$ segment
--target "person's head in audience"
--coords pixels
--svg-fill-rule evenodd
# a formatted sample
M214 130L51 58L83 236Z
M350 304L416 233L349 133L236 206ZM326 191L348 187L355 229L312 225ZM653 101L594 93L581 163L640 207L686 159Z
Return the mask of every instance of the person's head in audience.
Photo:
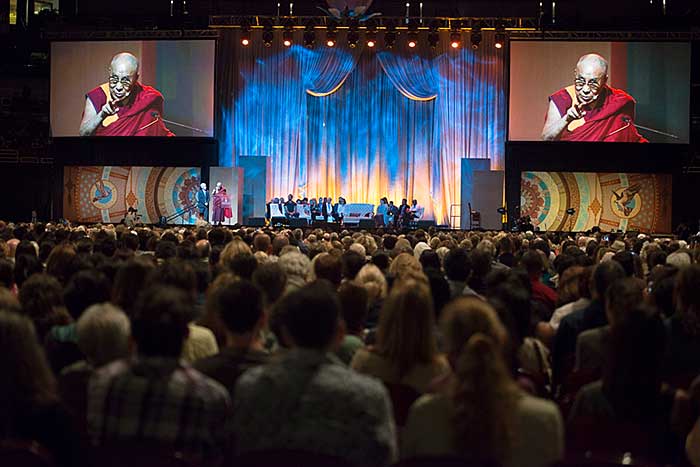
M8 259L2 258L0 261L0 286L4 287L8 289L12 289L15 286L14 271L15 266L13 262Z
M276 263L267 263L259 266L252 275L252 282L262 291L265 307L269 310L283 295L287 285L287 276L283 269Z
M37 257L28 255L22 255L15 258L14 277L17 287L20 288L27 279L33 275L36 274L42 273L44 269L43 266Z
M287 278L287 288L291 290L303 287L306 285L310 270L310 261L307 256L297 251L294 251L289 253L282 255L277 263L284 272Z
M625 319L611 330L609 355L604 364L603 377L603 392L611 405L617 418L622 421L636 421L653 418L658 410L663 371L662 364L665 352L666 332L663 323L656 310L641 306L625 312Z
M420 255L419 260L422 266L423 270L432 269L436 271L441 271L441 264L440 259L436 251L431 249L425 249Z
M290 292L277 305L280 309L278 315L281 319L282 331L286 338L285 340L293 347L323 351L331 350L338 346L343 337L344 333L341 317L341 309L338 296L331 284L324 280L320 280L307 287Z
M195 302L197 297L197 280L194 268L190 262L177 259L171 259L159 265L150 273L146 283L150 286L155 285L166 285L178 288L184 292L188 298L188 303L191 307Z
M607 290L605 298L605 306L606 314L609 324L614 327L620 324L624 321L626 314L639 306L643 303L643 282L630 277L616 280Z
M596 266L593 272L591 280L591 290L593 299L603 301L607 293L608 288L616 281L626 277L626 274L622 266L614 260L609 260L601 263Z
M179 358L182 353L183 344L189 333L188 325L191 315L190 297L181 289L168 285L153 285L144 290L136 303L133 316L131 321L132 333L138 355L144 357Z
M343 276L342 274L343 270L343 265L341 260L339 257L325 253L321 253L314 258L313 263L314 274L317 279L324 279L328 281L336 287L340 286Z
M700 265L694 264L681 269L676 277L675 298L676 308L683 325L683 330L685 334L696 337L700 335L700 292Z
M265 233L259 233L254 236L253 243L254 249L256 252L259 251L270 254L272 251L272 243L269 235Z
M342 264L342 274L344 279L349 280L354 280L360 270L366 263L366 258L359 253L353 250L349 250L344 252L341 258Z
M536 249L528 249L522 256L520 263L527 273L531 280L539 280L544 270L545 263L542 252Z
M68 324L70 317L64 308L63 289L61 285L55 277L43 273L41 274L35 274L25 281L20 290L18 297L23 311L35 324L38 337L43 341L45 335L53 326Z
M112 289L112 302L130 315L139 294L151 272L156 268L153 259L149 256L136 256L120 266L115 277Z
M18 313L0 309L0 366L3 370L3 376L0 380L0 423L3 438L17 437L22 436L19 427L21 420L32 409L44 407L58 402L55 379L51 372L43 350L40 344L32 320Z
M373 264L366 264L358 273L355 279L355 282L365 288L368 294L369 305L372 306L373 304L384 300L388 292L388 286L386 278L380 269Z
M234 257L227 261L228 268L236 275L240 278L250 280L258 265L258 261L253 254L245 253L237 253Z
M649 276L648 298L649 302L654 306L666 317L672 316L676 310L674 306L674 292L678 270L676 267L660 266L652 270Z
M67 244L62 244L53 249L47 260L46 268L46 272L58 279L61 284L66 284L70 276L71 268L71 264L76 255L76 251L72 245L65 243Z
M369 295L366 289L362 285L349 281L342 284L338 290L338 294L341 306L342 316L345 323L346 332L352 335L361 336L363 332L369 309Z
M408 280L394 286L385 301L379 319L376 350L378 354L389 360L394 366L399 376L403 377L415 366L421 364L433 364L437 354L437 346L434 331L434 315L433 302L427 285L413 280Z
M64 299L66 308L74 320L78 319L83 312L91 305L109 301L111 297L111 291L110 282L104 274L96 270L84 270L78 272L71 277L64 290Z
M468 251L462 248L455 248L446 254L444 261L444 267L447 279L452 281L465 282L468 280L471 273L471 263Z
M499 465L508 458L514 442L512 435L516 421L514 414L519 393L503 357L503 346L507 339L507 333L494 310L488 303L473 297L459 297L446 306L441 321L441 325L445 346L454 374L453 386L451 394L455 407L454 423L460 454L479 465Z
M406 253L401 253L393 260L390 266L389 271L390 276L397 277L413 272L414 273L422 273L422 267L420 263L413 254Z
M383 251L379 250L372 255L371 259L371 263L377 267L383 272L387 272L390 264L390 259L387 253Z
M77 342L87 361L95 368L129 356L130 322L127 316L120 308L108 303L99 303L88 307L78 320L76 324Z
M285 235L279 234L274 237L272 244L272 254L276 256L280 256L281 251L287 246L289 246L289 238Z
M248 348L257 341L259 334L265 323L264 303L263 295L258 287L248 280L244 279L237 279L223 287L218 287L209 294L207 301L208 311L213 311L224 326L226 337L226 345L239 348Z
M159 260L164 261L176 257L177 253L177 247L175 242L161 239L157 244L155 248L155 257Z

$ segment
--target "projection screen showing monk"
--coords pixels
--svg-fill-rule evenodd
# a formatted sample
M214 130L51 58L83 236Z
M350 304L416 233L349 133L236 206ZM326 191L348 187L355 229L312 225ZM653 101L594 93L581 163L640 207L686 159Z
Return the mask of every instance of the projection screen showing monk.
M511 45L509 140L514 141L539 141L654 143L688 143L689 124L690 50L687 43L559 42L513 41Z
M213 104L214 40L183 41L113 41L91 42L53 42L51 49L51 122L52 136L111 137L168 137L172 136L213 137Z

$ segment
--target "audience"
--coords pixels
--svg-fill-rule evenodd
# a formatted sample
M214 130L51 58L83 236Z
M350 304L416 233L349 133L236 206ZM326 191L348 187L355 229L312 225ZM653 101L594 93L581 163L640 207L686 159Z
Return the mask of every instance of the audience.
M452 371L443 381L438 393L423 396L413 406L403 435L401 456L405 458L456 454L469 460L473 465L547 466L563 457L563 424L557 407L551 402L529 396L521 391L512 379L503 355L508 336L492 307L477 298L462 296L446 307L442 320L443 333Z
M33 323L29 319L14 312L0 310L0 366L3 370L3 376L0 380L0 438L36 441L48 450L59 467L69 467L85 465L85 448L76 422L60 400L56 387L56 382L37 339Z
M378 381L355 373L348 369L329 353L337 348L343 337L340 305L331 285L323 280L289 294L277 305L282 308L284 332L288 334L292 348L267 365L251 369L240 377L235 390L234 407L234 430L236 441L236 449L239 453L281 449L308 451L339 457L357 466L385 466L396 458L396 443L390 402L386 391Z
M563 458L564 433L559 410L567 416L567 458L606 461L612 453L631 452L635 460L648 453L658 464L677 464L687 454L692 462L700 460L700 381L690 384L700 373L699 245L696 236L686 242L634 234L591 232L577 234L529 232L396 231L391 227L373 230L195 227L25 225L0 222L0 335L6 376L0 384L2 438L34 441L52 453L56 466L85 465L110 454L129 465L134 448L161 456L168 453L205 465L235 465L237 457L278 449L303 451L353 465L387 465L397 459L397 443L402 442L401 457L456 456L481 465L546 465Z
M376 346L357 350L350 366L361 373L373 376L386 383L408 385L420 394L428 391L431 381L448 370L448 363L444 356L438 353L434 324L434 314L432 300L427 285L411 280L394 286L384 304L377 329Z
M230 441L231 400L226 389L217 382L188 366L179 359L189 330L190 302L183 291L171 286L153 286L142 294L136 305L131 325L136 354L135 360L119 360L96 370L89 383L87 414L88 430L94 445L116 445L127 442L166 446L182 451L196 459L215 459L227 454Z

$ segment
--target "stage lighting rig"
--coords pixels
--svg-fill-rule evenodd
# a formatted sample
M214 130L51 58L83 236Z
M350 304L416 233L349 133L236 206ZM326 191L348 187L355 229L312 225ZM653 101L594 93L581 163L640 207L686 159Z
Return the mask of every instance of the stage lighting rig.
M396 41L397 34L394 26L392 25L388 25L384 35L384 44L387 49L392 49Z
M482 40L482 36L481 25L478 24L473 26L471 31L470 38L471 45L472 49L478 49Z
M336 27L334 24L329 24L327 28L326 37L326 45L329 47L335 47L336 43L337 36Z
M439 25L436 21L430 24L430 29L428 33L427 40L430 47L434 49L438 47L439 41Z
M263 28L262 39L265 47L271 48L274 37L272 29L272 24L269 20L264 23Z
M495 32L495 45L494 43L495 48L500 49L504 47L507 37L505 31L505 26L503 22L499 22L496 27Z
M357 30L357 22L352 22L349 26L347 37L347 43L350 48L356 48L359 40L359 34Z
M313 48L315 43L316 34L314 28L314 23L310 22L306 24L305 29L303 35L304 46L308 48Z
M250 30L248 25L246 24L245 24L241 26L240 42L242 46L247 46L249 45L251 41Z
M415 48L418 43L418 38L417 25L415 22L411 22L408 27L407 44L409 48Z
M462 39L460 31L457 29L453 29L451 33L450 34L450 44L451 48L455 49L460 48Z

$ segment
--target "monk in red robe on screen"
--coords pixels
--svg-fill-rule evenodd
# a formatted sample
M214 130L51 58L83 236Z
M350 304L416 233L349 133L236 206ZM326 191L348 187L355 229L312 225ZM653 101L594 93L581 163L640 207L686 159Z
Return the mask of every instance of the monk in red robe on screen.
M125 52L114 55L109 68L108 81L87 93L84 110L79 132L80 136L175 136L162 122L163 106L163 95L154 88L139 82L139 61L134 55Z
M573 85L560 90L549 97L549 107L542 133L542 139L548 141L556 140L582 142L649 142L638 133L634 123L636 101L627 92L607 86L608 74L608 63L602 56L595 54L587 54L580 58L576 66Z

